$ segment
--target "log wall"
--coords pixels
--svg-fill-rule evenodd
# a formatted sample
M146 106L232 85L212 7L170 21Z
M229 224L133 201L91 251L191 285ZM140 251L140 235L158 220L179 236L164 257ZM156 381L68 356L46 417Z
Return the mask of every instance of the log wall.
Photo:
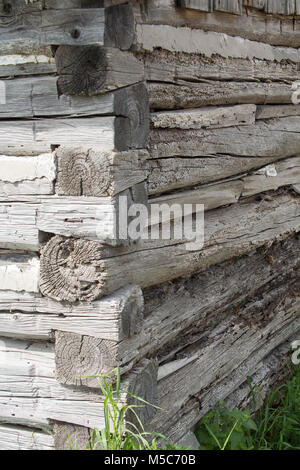
M84 0L9 1L0 3L0 430L0 449L68 449L68 434L84 449L93 428L104 427L103 400L95 376L119 366L123 381L122 402L128 402L128 391L161 408L144 407L139 415L147 430L163 433L173 442L180 442L205 412L224 399L231 406L247 407L250 397L246 382L248 375L264 394L283 379L290 361L289 346L300 334L300 84L300 5L298 1L128 0L106 0L90 4ZM204 244L191 250L188 238L150 238L161 225L150 221L136 237L120 232L120 220L133 221L135 203L152 210L157 204L169 207L174 227L176 223L172 205L204 204ZM161 219L162 228L169 219Z

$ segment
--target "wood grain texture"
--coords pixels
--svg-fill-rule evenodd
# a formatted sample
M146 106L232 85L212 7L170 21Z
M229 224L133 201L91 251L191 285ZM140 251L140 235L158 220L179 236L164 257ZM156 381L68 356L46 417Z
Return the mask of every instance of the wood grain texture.
M203 249L180 240L145 240L144 236L134 248L117 248L107 249L95 242L57 237L52 238L43 248L41 254L41 278L40 287L43 294L57 300L93 300L130 282L145 287L158 284L185 275L204 270L213 265L249 252L272 241L286 238L290 234L299 231L299 200L292 195L283 194L270 200L251 202L240 205L236 204L229 208L212 211L207 214L205 224L205 243ZM140 263L139 251L143 256L143 264ZM276 220L282 220L279 226ZM181 263L177 262L179 256Z
M213 0L178 0L175 5L174 0L148 0L146 9L138 3L133 3L134 15L138 24L149 24L168 25L176 27L187 26L191 28L217 32L274 45L298 47L300 43L298 23L298 18L292 15L299 15L300 11L298 0L281 1L276 4L281 4L277 12L273 1L274 14L267 13L267 2L263 2L263 7L260 1L254 2L244 2L243 9L241 14L241 4L239 0L217 1L219 11L214 11Z
M117 361L132 360L136 353L133 348L125 353L127 339L140 333L143 321L143 296L140 288L136 286L127 286L98 301L84 304L80 303L74 304L56 302L44 297L39 293L25 292L26 285L19 291L13 291L13 285L5 285L9 290L0 290L0 311L1 323L0 332L1 336L10 337L19 339L47 341L53 339L53 332L58 331L92 337L96 340L113 343L117 353ZM124 341L124 347L117 346L120 341ZM24 270L28 276L28 268L26 272L24 262Z
M245 157L274 157L283 158L298 155L300 138L299 129L300 118L297 116L292 116L275 120L257 121L254 125L212 130L190 130L170 129L151 130L149 141L149 152L153 158L158 158L176 156L194 156L223 154L227 154Z
M144 66L131 53L112 48L105 48L98 46L84 46L80 47L68 46L60 46L57 50L55 56L57 70L59 75L58 82L58 90L60 95L95 95L140 82L144 80Z
M113 152L105 152L98 148L70 147L61 146L56 151L58 172L55 190L59 195L78 196L113 196L147 179L147 171L144 167L144 163L148 157L147 151L143 150L137 151L133 150L126 152L119 153Z
M4 425L0 425L0 450L14 450L12 451L21 450L54 450L54 439L50 433L42 432L39 430L32 429L20 426Z
M158 110L193 108L205 106L247 104L255 104L259 105L272 104L291 104L292 88L292 83L271 83L255 82L221 81L209 80L204 83L184 83L176 85L157 82L151 82L147 84L151 109Z

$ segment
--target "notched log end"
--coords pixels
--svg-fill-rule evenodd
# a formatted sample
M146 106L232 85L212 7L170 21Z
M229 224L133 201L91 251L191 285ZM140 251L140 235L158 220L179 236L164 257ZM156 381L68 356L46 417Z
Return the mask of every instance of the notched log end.
M82 301L91 301L95 300L103 295L104 279L104 274L102 268L101 257L102 245L96 242L87 241L80 239L66 238L59 236L55 236L41 249L40 268L40 289L43 295L58 301L67 301L71 302Z

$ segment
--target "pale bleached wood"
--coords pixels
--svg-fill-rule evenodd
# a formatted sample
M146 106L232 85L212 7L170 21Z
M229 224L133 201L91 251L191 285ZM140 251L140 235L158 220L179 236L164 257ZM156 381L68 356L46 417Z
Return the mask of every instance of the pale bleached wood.
M290 83L276 83L226 81L225 82L212 80L204 83L184 83L176 85L166 83L152 82L147 84L151 109L159 110L191 108L203 106L220 105L253 104L263 105L266 104L272 104L291 103L292 88Z
M1 140L0 149L1 153L8 155L37 155L51 151L54 146L64 145L69 146L99 146L104 151L111 151L116 150L121 151L130 149L132 144L131 135L131 123L128 117L120 117L105 116L101 117L94 117L87 120L83 118L73 119L48 119L21 121L0 121L0 134Z
M46 154L35 157L17 157L0 155L1 172L0 179L0 197L21 194L27 195L34 194L53 194L54 190L54 181L56 177L56 169L55 158L53 154Z
M57 77L46 76L42 77L20 78L1 82L5 88L5 106L0 108L0 118L15 118L20 117L24 118L69 116L74 117L80 116L107 115L114 115L128 118L130 120L131 136L131 146L140 148L144 148L148 136L149 124L149 106L147 90L143 83L136 84L104 95L99 95L91 97L83 96L58 96L57 85L58 81Z
M161 112L153 114L151 119L153 128L167 128L190 129L204 129L229 127L233 126L250 125L255 123L256 110L256 106L252 104L248 105L239 105L232 107L207 107L199 109L194 109L182 111L177 111Z
M219 181L220 177L225 178L232 177L245 174L251 170L276 161L280 157L241 157L222 154L199 157L181 157L148 159L145 163L148 173L147 183L149 195L154 195L180 188L184 188L200 184L206 184Z
M218 55L225 58L232 58L255 59L273 61L289 60L296 63L299 62L299 53L297 49L291 48L276 47L259 42L232 36L223 33L219 33L184 27L178 28L166 25L160 25L138 24L136 27L137 42L141 48L148 51L152 51L157 48L161 48L171 52L182 52L192 54L201 54L207 57Z
M6 253L0 250L0 290L2 291L27 292L35 293L39 292L39 267L40 265L38 256L32 255L28 255L10 252Z
M298 133L300 121L299 116L293 116L275 120L257 121L255 125L211 130L172 130L167 129L153 130L150 133L149 149L150 153L153 158L158 158L174 156L194 156L223 154L227 154L246 157L269 157L271 156L281 158L297 155L299 151L300 134Z
M7 197L0 202L0 247L5 248L38 251L43 240L40 232L59 234L65 236L77 236L97 240L114 245L120 242L117 231L118 209L118 203L116 199L110 197L88 198L48 196L22 196L18 196L19 202L3 202Z
M117 361L115 367L125 357L126 343L119 347L118 343L140 333L143 321L143 296L140 288L136 286L127 286L98 301L85 304L76 304L60 303L30 292L23 292L27 286L23 286L22 291L0 290L0 313L1 323L0 336L31 340L49 340L53 338L53 332L59 330L68 333L87 336L113 343L117 353ZM129 362L135 356L136 352L134 348L126 352ZM28 269L24 262L24 271L29 275ZM6 286L12 289L14 286Z
M59 384L55 378L55 360L54 345L49 343L29 343L2 338L0 344L0 360L1 364L0 379L0 399L1 405L0 422L15 424L21 424L34 427L50 429L50 420L66 422L91 428L103 429L104 425L104 413L103 404L104 398L98 390L93 391ZM139 390L141 398L151 396L154 400L156 383L151 388L148 379L148 370L152 370L152 361L144 360L129 373L124 379L120 396L120 405L125 404L130 399L126 396L130 390ZM153 416L153 406L149 415L143 411L139 414L143 420ZM151 380L155 381L157 376L150 374Z
M94 46L84 46L80 47L68 46L60 46L55 53L55 57L57 69L59 75L58 82L58 90L60 95L95 95L140 82L145 79L144 72L144 66L132 53L114 48Z
M14 450L12 451L21 450L54 450L54 439L50 432L49 433L43 432L39 430L35 430L28 428L19 426L5 425L0 425L0 450Z
M205 226L205 243L203 249L199 239L195 242L186 242L182 240L145 240L145 234L135 247L105 249L97 243L80 239L67 239L57 236L52 238L41 250L41 274L40 287L43 294L57 300L67 300L73 302L77 300L93 300L128 283L137 283L142 287L154 285L185 275L204 270L213 265L249 252L272 241L286 238L290 234L299 231L299 200L292 195L282 194L270 200L250 202L242 205L235 204L231 208L212 211L206 215ZM138 254L143 254L143 264ZM181 263L177 262L179 256ZM71 270L66 266L72 266ZM281 221L279 226L277 220Z

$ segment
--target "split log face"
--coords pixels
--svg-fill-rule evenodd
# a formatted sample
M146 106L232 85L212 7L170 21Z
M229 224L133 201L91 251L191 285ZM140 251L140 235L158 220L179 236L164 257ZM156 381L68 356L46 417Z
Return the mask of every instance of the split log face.
M105 30L104 41L105 45L118 48L122 50L126 50L130 48L134 42L135 34L135 24L133 12L131 6L127 5L117 5L109 7L105 9Z
M55 349L56 377L59 382L64 384L87 385L97 387L98 382L96 376L107 373L113 369L117 363L117 350L116 343L111 341L99 339L87 336L82 336L70 333L56 332L55 337Z
M59 236L55 236L41 249L41 255L40 290L45 295L56 300L66 300L72 302L79 300L91 301L96 299L100 296L103 283L101 264L101 245L94 242L90 242L80 239L67 239Z
M70 424L71 423L54 422L53 430L54 436L54 444L55 450L70 450L70 443L73 449L75 448L75 443L77 443L77 450L85 450L88 444L91 440L91 436L92 432L89 428Z

